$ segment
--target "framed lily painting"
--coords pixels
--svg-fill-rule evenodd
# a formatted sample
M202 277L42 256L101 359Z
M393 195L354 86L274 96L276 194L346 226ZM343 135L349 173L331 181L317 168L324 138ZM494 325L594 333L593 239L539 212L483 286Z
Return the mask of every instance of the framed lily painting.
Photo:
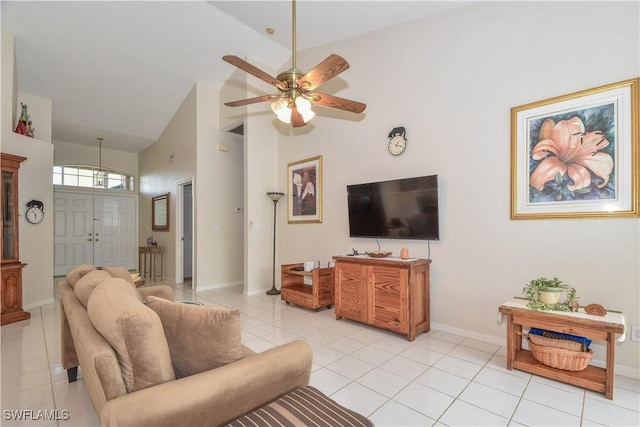
M288 164L287 171L288 193L288 223L322 223L322 155Z
M612 84L511 108L511 219L579 218L584 217L639 217L639 169L640 107L639 95L640 77Z

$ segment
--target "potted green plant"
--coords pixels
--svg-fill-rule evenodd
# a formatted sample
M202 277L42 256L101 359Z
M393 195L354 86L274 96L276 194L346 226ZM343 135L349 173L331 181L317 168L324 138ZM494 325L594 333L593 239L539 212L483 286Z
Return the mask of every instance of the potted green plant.
M572 311L576 303L576 292L574 288L564 283L556 277L552 279L548 279L544 277L540 277L529 282L523 289L523 294L528 298L529 302L527 305L531 308L545 310ZM559 302L563 292L567 292L565 301Z

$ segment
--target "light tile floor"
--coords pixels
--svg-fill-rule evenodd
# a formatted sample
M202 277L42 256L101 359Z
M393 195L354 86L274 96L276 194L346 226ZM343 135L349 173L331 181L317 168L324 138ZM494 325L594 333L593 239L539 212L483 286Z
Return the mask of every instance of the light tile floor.
M310 343L315 353L311 384L342 404L369 417L379 426L519 426L596 426L640 426L640 381L616 375L614 400L606 400L603 395L515 370L506 370L505 348L495 345L437 331L419 335L411 344L403 336L347 320L336 321L333 309L316 312L282 303L278 297L264 295L244 296L239 286L193 293L189 286L176 286L176 299L194 301L241 309L243 344L258 352L300 338ZM69 384L60 363L59 307L57 303L34 309L30 320L2 326L1 404L2 414L1 425L76 426L99 426L99 421L82 381ZM14 410L31 410L30 421L16 421ZM49 410L46 416L38 410Z

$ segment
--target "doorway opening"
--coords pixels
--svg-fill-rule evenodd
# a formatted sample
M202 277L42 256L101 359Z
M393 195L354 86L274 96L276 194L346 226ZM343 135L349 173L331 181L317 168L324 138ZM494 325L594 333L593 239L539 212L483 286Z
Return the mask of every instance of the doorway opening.
M193 178L177 183L176 212L176 264L175 269L176 273L175 284L182 284L186 281L190 283L193 290L196 288L195 265L194 261L195 257L194 232L194 191Z

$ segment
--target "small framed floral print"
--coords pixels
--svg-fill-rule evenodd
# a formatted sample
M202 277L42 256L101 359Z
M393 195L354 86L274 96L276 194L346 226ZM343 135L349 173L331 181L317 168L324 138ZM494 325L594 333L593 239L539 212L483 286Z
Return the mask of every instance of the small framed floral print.
M322 223L322 195L323 191L322 180L322 156L315 157L289 163L287 169L288 197L288 223Z
M640 116L639 95L640 77L583 91L511 108L511 219L532 219L598 217L639 217L639 160Z

